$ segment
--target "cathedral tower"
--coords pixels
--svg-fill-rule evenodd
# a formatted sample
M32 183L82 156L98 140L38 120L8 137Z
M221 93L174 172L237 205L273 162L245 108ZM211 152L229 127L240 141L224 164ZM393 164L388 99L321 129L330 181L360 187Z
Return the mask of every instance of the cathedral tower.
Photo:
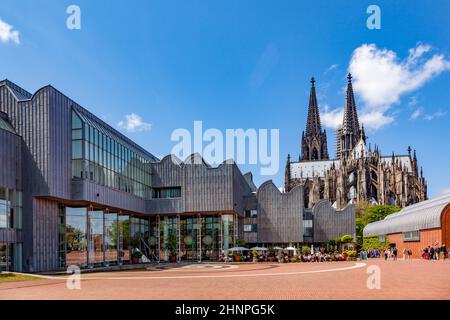
M307 118L306 133L303 130L302 134L301 151L301 161L314 160L320 160L329 159L327 146L327 142L326 131L322 131L318 106L315 88L315 81L313 77L311 80L311 88Z
M360 136L360 130L354 95L352 85L352 78L351 74L348 74L348 84L347 89L346 104L345 108L342 128L338 129L338 141L339 145L337 157L340 159L347 159L354 147L357 143Z

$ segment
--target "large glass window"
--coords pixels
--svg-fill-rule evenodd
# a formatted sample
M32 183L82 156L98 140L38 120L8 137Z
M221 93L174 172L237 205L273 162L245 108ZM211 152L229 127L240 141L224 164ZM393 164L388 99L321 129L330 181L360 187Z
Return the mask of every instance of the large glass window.
M119 258L121 262L126 263L130 261L130 253L131 249L130 238L130 219L128 215L121 215L118 217L119 223Z
M65 234L66 238L66 245L67 249L66 256L66 263L68 266L73 265L77 265L84 268L87 264L87 208L76 208L66 207L66 230Z
M72 111L72 174L74 178L80 178L89 179L103 185L127 192L143 198L151 199L151 171L150 160L144 158L129 148L114 140L113 134L99 124L79 113Z
M313 220L303 220L304 236L307 237L312 237L313 235Z
M202 252L202 259L211 260L216 260L221 253L220 230L221 218L217 216L213 216L209 217L202 217L202 230L201 234Z
M118 214L114 212L105 213L104 220L105 229L104 233L105 247L105 261L107 265L113 264L117 263L118 259L118 234L119 230L118 225Z
M9 228L22 229L22 192L13 189L1 188L0 186L0 228Z
M153 198L180 198L181 196L181 187L175 187L173 188L157 188L153 189Z
M104 230L103 211L99 210L89 211L88 217L90 230L89 231L89 265L92 266L98 265L104 262L103 242L104 240Z
M187 218L182 217L180 223L180 231L181 237L180 242L181 250L181 259L186 260L198 260L199 256L199 249L198 236L199 232L198 223L198 217L185 217Z

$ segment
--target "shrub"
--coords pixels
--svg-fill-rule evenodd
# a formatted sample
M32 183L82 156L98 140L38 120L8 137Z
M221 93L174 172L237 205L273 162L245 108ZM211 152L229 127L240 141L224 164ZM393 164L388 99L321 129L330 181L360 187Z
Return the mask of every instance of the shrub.
M345 252L344 250L344 255L351 258L355 257L357 252L355 251L357 250L346 250Z
M310 254L311 250L311 248L307 246L302 246L301 251L303 255L306 255Z

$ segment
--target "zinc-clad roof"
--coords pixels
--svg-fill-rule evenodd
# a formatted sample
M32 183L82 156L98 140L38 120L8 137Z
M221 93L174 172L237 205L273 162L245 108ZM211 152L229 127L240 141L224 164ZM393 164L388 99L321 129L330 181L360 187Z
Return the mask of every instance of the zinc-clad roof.
M364 236L372 236L383 235L402 232L414 231L441 227L441 216L444 210L450 203L450 193L444 195L406 207L397 213L387 216L384 220L368 224L363 231Z

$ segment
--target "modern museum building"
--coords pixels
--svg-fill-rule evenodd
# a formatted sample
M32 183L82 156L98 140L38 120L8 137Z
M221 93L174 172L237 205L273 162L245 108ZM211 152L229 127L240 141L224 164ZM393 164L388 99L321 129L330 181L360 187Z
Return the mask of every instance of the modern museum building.
M214 261L219 259L225 250L236 245L237 239L243 239L250 245L279 245L322 244L339 236L355 234L355 209L352 204L341 210L335 210L328 201L322 200L309 209L304 208L304 195L301 185L284 194L269 180L256 189L250 173L244 175L231 160L212 168L199 155L194 154L183 160L170 155L159 159L51 86L46 86L31 94L8 80L2 80L0 84L0 271L41 272L63 270L71 265L89 268L144 262ZM135 261L136 252L140 253L140 259Z

